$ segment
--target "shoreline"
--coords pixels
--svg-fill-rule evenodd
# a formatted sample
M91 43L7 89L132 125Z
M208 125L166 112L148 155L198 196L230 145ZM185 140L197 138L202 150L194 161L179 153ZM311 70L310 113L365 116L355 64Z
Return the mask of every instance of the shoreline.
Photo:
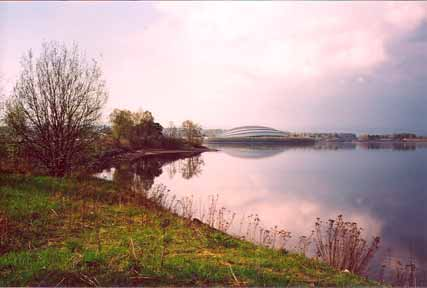
M7 217L9 225L21 228L6 230L8 238L14 240L5 244L0 259L0 268L3 268L0 286L87 286L222 286L373 286L378 284L364 277L338 270L324 262L285 250L278 250L229 235L225 227L215 227L192 217L179 215L173 206L165 207L158 200L166 199L160 194L155 197L114 186L107 181L92 178L78 181L74 178L37 177L10 174L0 176L0 182L7 190L3 216ZM28 240L21 236L33 233L31 249L27 248ZM14 204L38 201L38 205L16 205ZM213 217L222 217L217 210ZM268 264L260 266L259 262Z
M198 155L204 152L215 152L220 150L218 150L206 147L199 147L201 148L179 149L165 149L153 148L143 149L135 151L126 151L122 150L118 151L110 151L105 154L98 159L91 169L96 171L122 162L129 162L131 163L147 157L151 157L167 155L182 157L189 157Z
M125 153L120 155L121 160L125 161L127 160L131 162L136 161L142 158L147 157L163 155L182 155L184 156L197 155L204 152L214 152L219 151L215 149L211 149L206 147L206 148L179 149L170 149L172 150L166 149L143 149L132 152Z

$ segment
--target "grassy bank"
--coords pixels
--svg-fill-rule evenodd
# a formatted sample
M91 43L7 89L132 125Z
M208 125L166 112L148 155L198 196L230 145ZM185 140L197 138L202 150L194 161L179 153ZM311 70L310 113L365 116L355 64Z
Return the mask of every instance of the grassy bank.
M45 177L28 177L12 175L0 175L0 286L40 285L45 286L58 285L99 286L124 285L128 286L139 285L261 285L274 286L297 285L343 286L368 285L372 283L349 273L338 272L326 265L300 255L263 248L242 240L238 240L198 222L184 219L161 209L138 193L122 190L111 183L96 179L74 179L62 180Z

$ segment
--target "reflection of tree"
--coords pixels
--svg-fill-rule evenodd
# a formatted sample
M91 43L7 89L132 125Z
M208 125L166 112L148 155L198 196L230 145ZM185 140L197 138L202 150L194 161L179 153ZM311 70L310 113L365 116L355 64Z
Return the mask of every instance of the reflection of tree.
M314 149L319 150L333 150L350 149L354 149L356 148L356 144L355 143L347 142L319 142L314 145Z
M120 187L124 187L126 189L132 188L130 187L133 182L134 175L132 171L131 167L129 163L121 163L119 166L115 167L114 173L113 176L113 181L118 184L119 184Z
M134 185L139 185L134 188L141 188L145 191L150 189L154 183L154 179L162 174L162 170L161 168L164 163L165 162L158 158L145 158L135 163L134 168L135 166L135 181Z
M200 154L196 156L192 157L182 160L181 165L181 173L183 178L188 179L198 175L202 172L202 167L204 164L204 162Z
M122 187L126 189L137 191L146 191L150 189L154 183L154 178L158 176L162 173L162 168L163 163L160 159L152 158L146 158L132 164L128 163L122 163L116 167L113 177L113 181L120 185Z
M402 150L414 150L418 149L416 143L398 142L362 142L364 143L360 143L360 147L364 148L365 149L383 149Z
M125 189L137 192L148 191L154 185L154 179L162 174L162 166L168 163L167 170L171 178L175 175L177 171L176 160L180 159L178 155L172 156L171 155L167 157L163 156L143 158L134 163L122 163L116 167L113 176L113 181ZM188 179L195 175L201 174L201 167L204 163L200 155L194 157L183 159L180 165L180 170L183 178Z
M392 149L395 150L416 150L416 144L412 143L398 142L397 143L393 143Z
M166 167L170 180L171 179L174 177L177 172L177 167L176 163L178 162L175 161L171 163L167 166Z

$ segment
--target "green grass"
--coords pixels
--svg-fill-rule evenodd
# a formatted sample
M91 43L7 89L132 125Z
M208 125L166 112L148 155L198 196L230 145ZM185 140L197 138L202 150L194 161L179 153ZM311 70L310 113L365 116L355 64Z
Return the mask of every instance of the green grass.
M212 228L179 217L157 207L141 196L127 191L122 191L111 183L94 179L74 179L62 180L46 177L31 177L8 175L0 175L0 235L0 286L50 286L55 285L78 286L97 286L172 285L176 286L201 285L231 285L274 286L303 285L338 286L372 285L376 284L354 275L339 272L324 264L301 255L277 251L258 246L232 237Z

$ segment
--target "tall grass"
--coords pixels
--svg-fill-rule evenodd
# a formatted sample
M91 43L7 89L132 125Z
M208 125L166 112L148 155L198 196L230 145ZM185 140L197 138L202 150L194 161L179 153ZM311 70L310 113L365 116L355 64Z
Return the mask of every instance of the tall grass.
M378 278L381 283L388 283L396 287L414 287L421 286L423 287L427 285L427 270L420 269L415 260L411 255L407 261L403 261L403 259L397 258L392 256L391 249L387 249L384 261L382 262Z
M170 190L161 184L153 186L150 190L143 192L146 198L159 206L186 219L201 222L210 227L260 245L266 247L277 249L287 250L287 245L291 237L291 233L276 226L268 228L262 225L261 220L258 215L250 215L241 219L239 225L239 229L236 229L236 213L219 204L219 195L210 195L207 199L207 206L202 205L202 200L199 205L195 205L195 200L193 196L186 196L179 198L175 195L171 195Z
M342 215L339 215L336 220L330 219L327 224L318 219L315 225L314 241L316 246L317 257L334 267L340 270L347 270L356 274L363 274L366 272L369 262L373 258L379 247L380 239L379 237L375 237L370 244L362 237L362 228L358 227L357 223L353 222L345 222Z
M5 246L8 238L9 228L9 223L8 218L4 212L3 214L0 210L0 247L6 247ZM0 248L0 256L2 253L2 249Z
M179 199L175 195L171 196L169 190L162 184L153 186L149 191L144 192L146 197L160 207L187 219L200 221L211 227L265 247L287 251L289 242L292 237L291 232L276 226L267 229L262 223L258 214L252 214L241 218L238 229L231 229L237 214L219 205L219 195L212 195L208 197L208 207L199 205L199 210L195 208L193 196L185 196ZM370 244L362 237L362 230L355 222L345 222L342 215L339 215L336 220L329 220L326 224L318 218L315 224L315 228L309 236L301 236L297 243L296 251L306 256L313 244L316 251L316 257L339 270L347 270L355 274L364 275L370 262L379 248L380 237L375 237Z

